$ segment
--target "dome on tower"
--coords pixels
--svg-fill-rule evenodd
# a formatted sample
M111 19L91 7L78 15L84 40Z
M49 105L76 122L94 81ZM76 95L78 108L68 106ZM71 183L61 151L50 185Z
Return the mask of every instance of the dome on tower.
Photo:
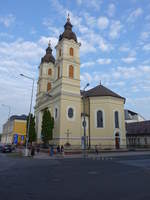
M42 63L46 62L47 63L52 62L54 64L55 63L55 59L53 55L52 54L52 50L50 44L50 43L49 41L48 48L46 49L46 53L44 57L42 57L41 62Z
M64 26L64 31L59 37L59 41L60 41L64 38L66 38L70 40L72 39L76 42L77 42L77 38L76 35L72 30L73 25L72 25L70 21L69 14L67 20L67 21L65 25Z

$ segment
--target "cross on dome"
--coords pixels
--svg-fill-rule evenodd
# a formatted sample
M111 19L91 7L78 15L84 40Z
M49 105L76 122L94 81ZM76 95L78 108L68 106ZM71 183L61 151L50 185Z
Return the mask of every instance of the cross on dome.
M67 21L68 22L70 22L70 16L68 12Z
M51 45L51 43L49 39L48 46L49 48Z

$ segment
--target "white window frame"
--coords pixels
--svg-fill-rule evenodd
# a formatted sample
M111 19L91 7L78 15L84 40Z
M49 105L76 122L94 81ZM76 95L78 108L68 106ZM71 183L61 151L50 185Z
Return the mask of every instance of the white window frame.
M59 109L57 105L54 107L54 120L58 120L59 116ZM55 111L57 108L57 117L55 117Z
M98 129L104 129L105 127L105 114L104 109L100 108L97 108L95 111L95 128ZM103 127L97 127L97 113L98 111L102 111L103 117Z
M113 109L113 125L114 129L122 130L121 129L121 114L120 110L115 109L114 111ZM115 114L116 110L118 112L118 116L119 124L119 128L116 128L115 125Z
M75 121L76 114L76 110L74 106L70 105L68 107L67 105L66 112L66 116L67 120L71 121ZM69 118L68 113L69 108L72 108L73 110L73 117L71 118Z

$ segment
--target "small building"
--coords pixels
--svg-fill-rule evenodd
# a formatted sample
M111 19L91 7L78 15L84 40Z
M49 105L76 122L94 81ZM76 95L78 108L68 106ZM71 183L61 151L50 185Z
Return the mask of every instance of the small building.
M126 129L127 145L129 147L150 147L150 119L149 121L145 121L130 123L126 123Z
M145 118L139 114L133 111L126 109L124 110L125 116L125 122L128 123L136 122L145 121Z
M25 115L17 116L19 115L12 115L3 126L3 129L1 138L1 142L5 144L24 144L25 142L26 134L26 130L27 116Z

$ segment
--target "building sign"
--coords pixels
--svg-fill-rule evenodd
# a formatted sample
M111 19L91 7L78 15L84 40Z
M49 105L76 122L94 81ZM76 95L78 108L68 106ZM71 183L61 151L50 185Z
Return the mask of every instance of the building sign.
M14 139L13 143L16 144L18 143L18 134L16 134L14 135Z

